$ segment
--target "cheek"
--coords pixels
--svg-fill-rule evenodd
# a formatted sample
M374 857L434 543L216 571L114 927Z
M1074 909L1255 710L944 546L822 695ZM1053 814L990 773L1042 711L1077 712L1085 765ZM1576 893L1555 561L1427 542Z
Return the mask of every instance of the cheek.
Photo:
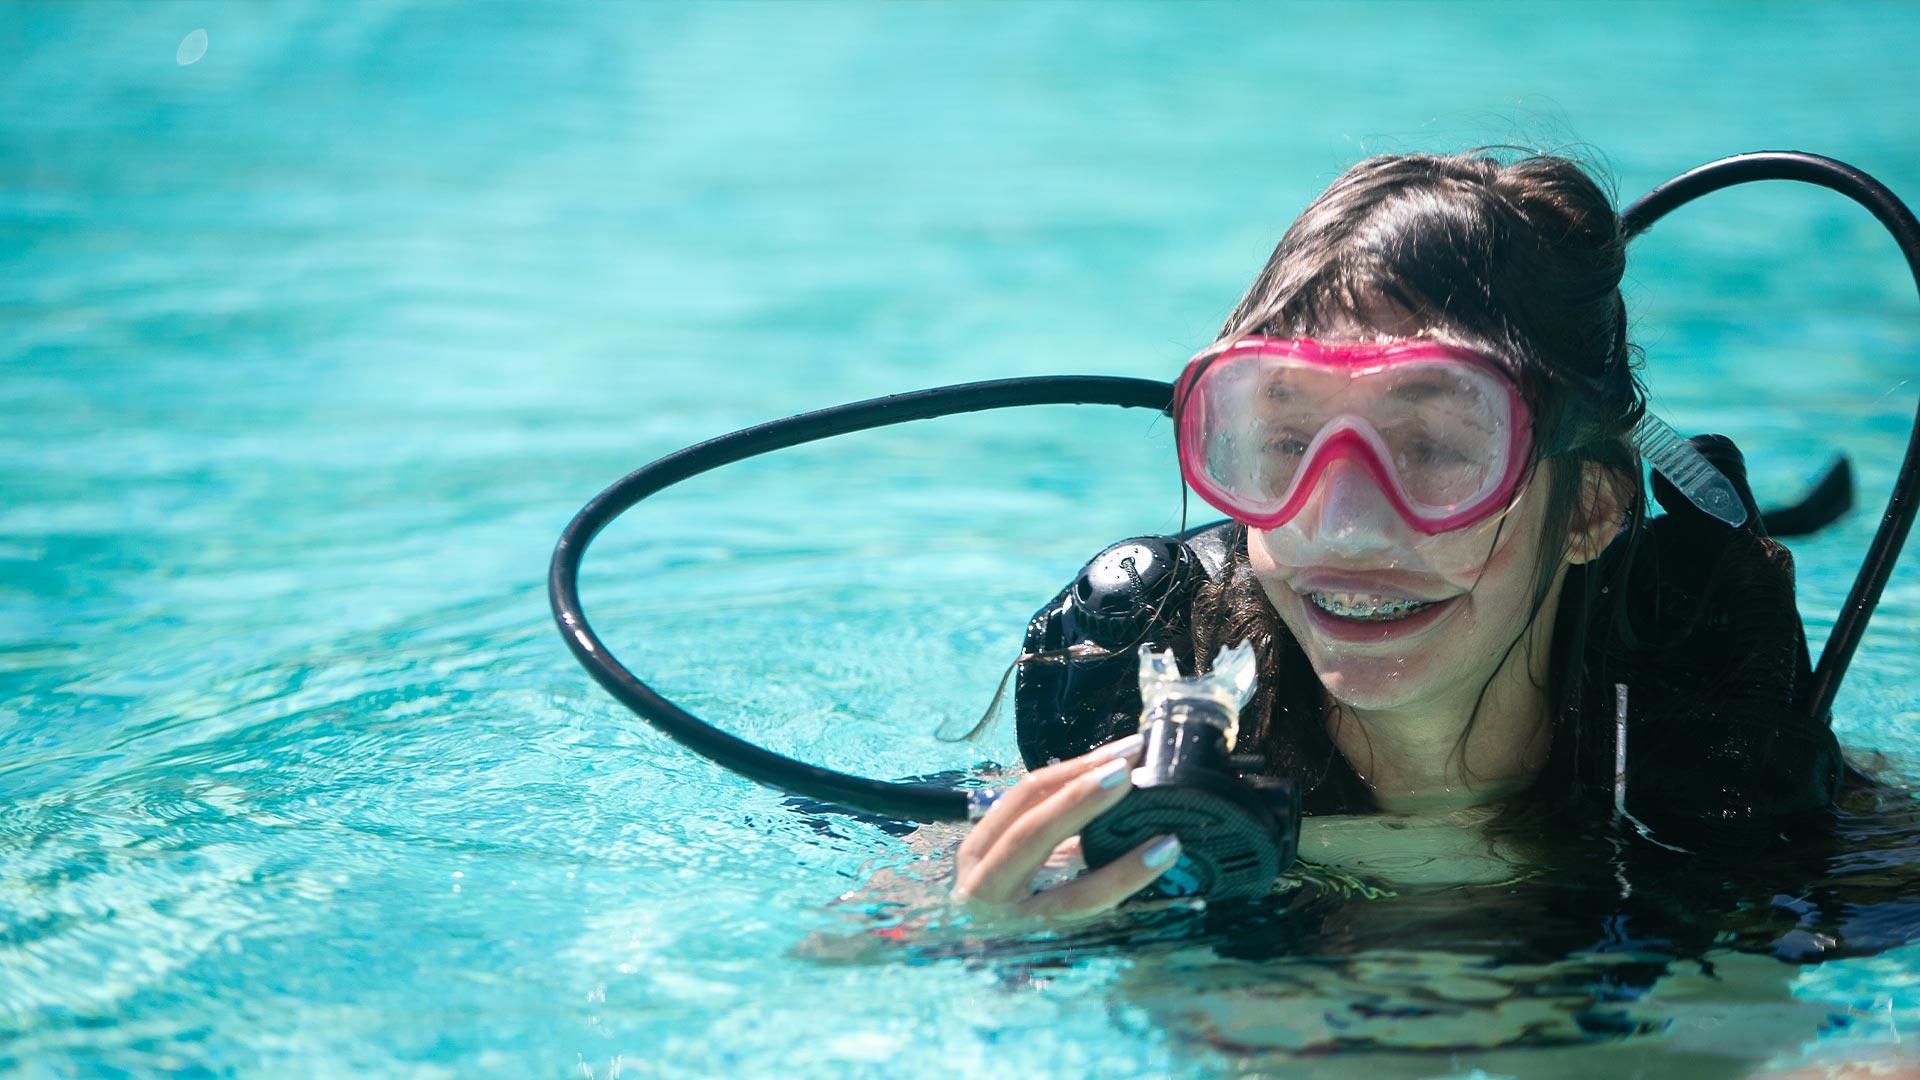
M1282 568L1275 563L1271 550L1266 541L1266 533L1249 528L1247 541L1249 565L1256 575L1264 582L1276 576Z
M1525 534L1502 546L1477 574L1472 586L1470 599L1482 620L1493 619L1504 623L1509 615L1515 619L1525 619L1540 554L1540 541L1536 525Z
M1248 564L1260 584L1270 603L1297 636L1303 631L1301 613L1305 602L1287 583L1289 577L1303 568L1298 565L1282 561L1276 557L1274 547L1267 542L1267 534L1249 529L1247 542Z
M1300 638L1303 632L1299 598L1285 582L1285 574L1296 568L1283 565L1276 561L1263 533L1249 529L1247 545L1249 566L1259 582L1270 603L1296 638Z
M1536 589L1545 540L1543 536L1544 516L1542 507L1535 506L1517 522L1517 534L1486 562L1469 594L1471 624L1463 628L1471 648L1504 652L1508 644L1524 630L1533 613ZM1548 567L1550 578L1554 568Z

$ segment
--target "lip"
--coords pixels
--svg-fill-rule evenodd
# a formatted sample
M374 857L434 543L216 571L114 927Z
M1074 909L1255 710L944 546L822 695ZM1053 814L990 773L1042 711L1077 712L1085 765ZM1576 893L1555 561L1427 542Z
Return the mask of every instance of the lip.
M1301 600L1306 619L1317 633L1333 640L1351 643L1383 643L1412 637L1432 627L1450 614L1459 605L1460 595L1433 602L1431 606L1403 619L1375 622L1343 619L1325 612L1303 594ZM1309 589L1310 592L1339 590Z
M1433 588L1430 577L1391 570L1357 574L1344 574L1336 571L1309 570L1288 578L1286 584L1303 598L1310 593L1350 592L1359 594L1384 596L1436 603L1452 599L1458 594L1451 590L1442 593Z

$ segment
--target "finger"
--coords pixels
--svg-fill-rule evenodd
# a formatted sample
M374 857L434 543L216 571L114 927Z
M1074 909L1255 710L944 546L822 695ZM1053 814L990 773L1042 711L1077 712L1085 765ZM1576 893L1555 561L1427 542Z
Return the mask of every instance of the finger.
M958 881L961 891L988 904L1008 904L1023 900L1032 893L1033 879L1050 852L1061 842L1080 831L1091 820L1123 799L1131 789L1132 761L1118 757L1060 787L1055 793L1008 825L991 849L970 866L962 868Z
M1058 887L1035 894L1020 906L1025 913L1040 916L1087 916L1108 910L1149 885L1177 861L1181 849L1178 837L1168 834L1142 844L1108 865Z
M988 852L1011 823L1055 793L1065 784L1116 758L1131 758L1139 754L1144 744L1143 737L1137 733L1096 748L1086 754L1033 771L1000 796L963 841L957 854L958 865L965 866Z
M962 857L973 852L983 853L990 848L1009 823L1059 790L1061 786L1117 757L1137 757L1144 745L1144 737L1137 733L1095 748L1083 755L1034 770L1013 787L1001 793L987 813L976 824L961 848Z
M1080 838L1077 834L1056 846L1045 861L1044 866L1049 869L1067 867L1084 861Z

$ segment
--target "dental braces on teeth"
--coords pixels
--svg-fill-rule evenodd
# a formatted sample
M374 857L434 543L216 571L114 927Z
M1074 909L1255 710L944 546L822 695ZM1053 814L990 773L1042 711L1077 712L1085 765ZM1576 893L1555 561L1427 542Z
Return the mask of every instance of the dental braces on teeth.
M1323 593L1312 593L1309 598L1314 605L1329 613L1348 618L1386 618L1402 616L1429 605L1433 602L1408 599L1390 599L1378 596L1345 598Z

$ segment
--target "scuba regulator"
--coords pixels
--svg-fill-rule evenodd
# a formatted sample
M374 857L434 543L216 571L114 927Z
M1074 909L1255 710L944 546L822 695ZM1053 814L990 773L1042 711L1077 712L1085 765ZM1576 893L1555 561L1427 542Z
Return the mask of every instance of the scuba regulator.
M1186 614L1196 592L1227 554L1215 528L1184 537L1138 536L1113 544L1089 561L1048 614L1029 631L1020 708L1060 706L1071 732L1062 745L1028 747L1023 714L1022 751L1031 763L1052 755L1069 756L1126 733L1136 719L1145 746L1128 795L1081 831L1082 851L1090 868L1099 868L1160 834L1178 835L1182 854L1142 895L1252 898L1264 895L1295 858L1300 807L1294 783L1263 775L1260 756L1235 753L1241 711L1255 693L1258 664L1250 643L1221 649L1208 673L1184 678L1176 655L1194 652ZM1118 664L1138 669L1138 709L1127 695L1107 709L1068 707L1090 699L1081 679L1102 687L1128 682Z
M1173 652L1142 645L1139 652L1143 757L1132 776L1133 789L1122 801L1093 820L1081 833L1082 850L1090 868L1099 868L1158 835L1173 833L1180 838L1182 856L1147 891L1169 896L1203 895L1211 899L1249 899L1264 896L1295 859L1301 806L1293 783L1257 773L1258 760L1232 756L1240 711L1254 694L1257 664L1252 646L1244 642L1219 653L1209 673L1183 678Z

